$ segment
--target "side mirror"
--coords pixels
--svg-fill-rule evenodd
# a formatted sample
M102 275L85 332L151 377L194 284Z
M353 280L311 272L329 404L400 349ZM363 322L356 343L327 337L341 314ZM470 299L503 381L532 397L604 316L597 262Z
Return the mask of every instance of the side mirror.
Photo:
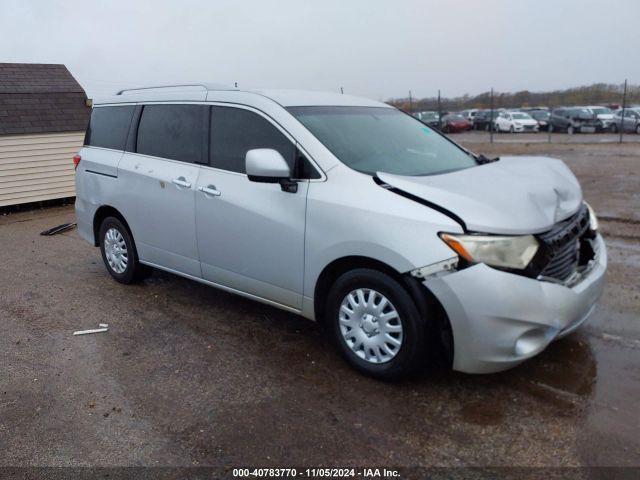
M276 150L263 148L264 149L253 149L248 151L245 158L245 165L247 176L250 181L264 183L279 183L283 191L293 193L297 193L297 182L291 180L291 169L280 153Z

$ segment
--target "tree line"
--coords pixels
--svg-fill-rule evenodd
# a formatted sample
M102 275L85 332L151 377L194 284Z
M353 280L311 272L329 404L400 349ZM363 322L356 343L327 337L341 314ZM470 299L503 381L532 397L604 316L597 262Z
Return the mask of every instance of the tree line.
M519 108L541 106L549 107L579 105L621 105L623 89L622 85L599 83L593 85L543 92L531 92L526 90L512 93L494 92L494 108ZM441 97L441 107L443 111L453 111L476 108L481 109L491 108L491 92L487 91L475 96L465 95L459 97L449 98ZM412 99L408 98L391 99L386 102L405 111L415 111L438 110L438 97L432 97L417 99ZM627 85L627 105L640 104L640 85Z

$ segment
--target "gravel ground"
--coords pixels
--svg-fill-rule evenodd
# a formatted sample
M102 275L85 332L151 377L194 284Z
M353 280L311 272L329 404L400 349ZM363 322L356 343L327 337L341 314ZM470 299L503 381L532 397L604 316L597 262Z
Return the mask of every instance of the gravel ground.
M475 377L442 370L428 371L409 381L389 385L362 376L345 366L314 322L159 271L142 285L124 286L113 281L104 269L98 250L83 242L74 231L51 237L39 237L40 230L75 219L72 207L49 208L0 217L0 466L320 466L640 466L640 281L640 144L607 144L481 143L482 137L472 133L453 137L475 151L491 155L548 155L564 159L581 180L585 196L599 214L609 250L610 266L605 294L591 321L573 335L555 343L536 358L509 372ZM108 333L74 337L73 330L97 327L98 323L109 323Z

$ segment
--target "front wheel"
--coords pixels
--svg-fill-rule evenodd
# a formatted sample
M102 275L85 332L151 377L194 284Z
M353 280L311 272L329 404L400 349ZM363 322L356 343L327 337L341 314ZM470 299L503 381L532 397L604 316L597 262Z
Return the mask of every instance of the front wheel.
M360 268L348 272L340 276L333 285L328 295L327 319L331 324L330 330L334 341L343 357L354 367L363 373L380 379L389 380L401 378L414 371L422 364L426 363L427 337L426 319L419 314L418 308L405 288L391 276L376 270Z
M148 276L151 271L150 267L144 265L139 262L134 242L128 230L118 218L114 217L107 217L102 222L99 233L101 254L106 267L111 276L117 281L124 284L131 284L142 280Z

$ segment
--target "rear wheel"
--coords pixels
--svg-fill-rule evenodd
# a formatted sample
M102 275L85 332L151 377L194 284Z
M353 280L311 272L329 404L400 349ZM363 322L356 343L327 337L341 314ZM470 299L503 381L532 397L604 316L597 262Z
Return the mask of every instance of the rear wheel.
M425 363L427 346L427 334L426 319L419 314L418 308L404 286L389 275L373 269L360 268L345 273L338 278L329 291L327 315L333 339L343 357L355 368L365 374L381 379L390 380L400 378L409 374Z
M142 280L148 276L151 272L150 267L143 265L139 262L134 242L132 237L122 221L115 217L108 217L103 220L99 231L100 245L103 260L108 271L115 280L124 284L131 284Z

